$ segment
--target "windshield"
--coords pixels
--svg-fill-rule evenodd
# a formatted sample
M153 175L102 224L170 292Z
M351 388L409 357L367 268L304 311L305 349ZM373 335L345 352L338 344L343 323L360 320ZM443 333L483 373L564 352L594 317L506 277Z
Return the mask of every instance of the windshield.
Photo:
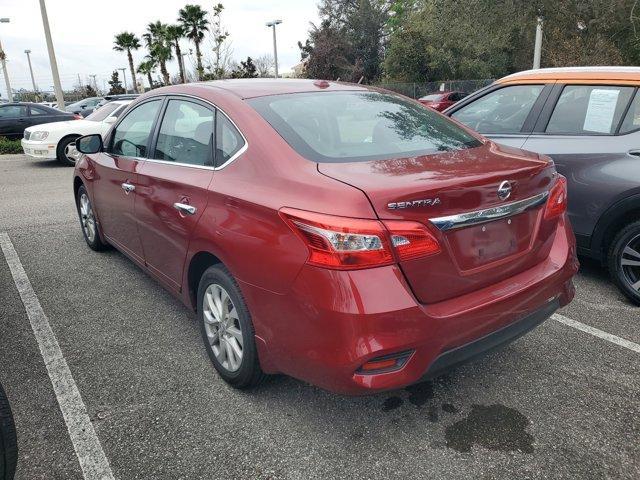
M391 94L375 92L348 92L320 92L259 97L248 101L294 149L304 157L317 162L346 162L417 156L444 151L456 150L479 146L481 142L461 128L440 115L401 97Z
M101 121L108 117L111 113L115 111L115 109L119 107L119 105L115 103L108 103L102 107L97 109L92 113L85 118L85 120L96 121Z

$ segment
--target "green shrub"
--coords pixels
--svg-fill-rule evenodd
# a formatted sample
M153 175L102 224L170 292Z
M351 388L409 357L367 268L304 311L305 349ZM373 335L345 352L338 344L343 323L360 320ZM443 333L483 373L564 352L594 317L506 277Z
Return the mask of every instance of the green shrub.
M5 137L0 136L0 154L19 154L24 152L21 146L20 139L9 139Z

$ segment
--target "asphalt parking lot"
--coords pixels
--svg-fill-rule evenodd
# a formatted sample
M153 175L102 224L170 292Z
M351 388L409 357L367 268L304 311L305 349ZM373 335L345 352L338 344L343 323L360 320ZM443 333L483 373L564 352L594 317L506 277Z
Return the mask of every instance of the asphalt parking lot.
M284 376L276 376L252 394L234 391L217 376L205 353L193 314L117 251L95 254L85 244L78 224L71 192L72 170L54 162L33 160L17 155L0 157L0 234L6 231L62 351L112 472L117 479L306 478L574 478L578 479L640 478L640 353L628 347L640 343L640 308L634 307L608 282L606 272L586 261L576 279L576 301L559 313L565 317L628 341L627 348L551 319L526 336L502 350L429 383L374 396L353 398L335 395ZM13 407L19 439L18 479L83 479L83 473L36 339L7 262L0 258L0 377Z

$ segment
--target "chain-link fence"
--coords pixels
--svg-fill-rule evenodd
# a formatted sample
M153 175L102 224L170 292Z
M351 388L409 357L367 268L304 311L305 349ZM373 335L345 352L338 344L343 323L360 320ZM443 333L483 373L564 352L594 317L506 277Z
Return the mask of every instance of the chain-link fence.
M419 83L379 83L376 86L390 90L415 99L422 97L428 94L440 91L461 91L467 93L471 93L492 83L495 79L477 79L473 80L464 80L442 81Z

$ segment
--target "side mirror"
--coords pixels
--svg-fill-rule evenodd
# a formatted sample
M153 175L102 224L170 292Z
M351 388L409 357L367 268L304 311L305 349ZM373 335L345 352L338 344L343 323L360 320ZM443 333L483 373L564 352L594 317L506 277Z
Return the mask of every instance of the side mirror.
M87 108L87 105L81 105L81 109L83 109L83 110Z
M117 119L117 117L113 116L109 116L103 120L104 123L111 124L115 123Z
M80 152L84 154L94 154L103 151L103 143L102 138L100 134L93 134L80 137L76 140L76 149Z

